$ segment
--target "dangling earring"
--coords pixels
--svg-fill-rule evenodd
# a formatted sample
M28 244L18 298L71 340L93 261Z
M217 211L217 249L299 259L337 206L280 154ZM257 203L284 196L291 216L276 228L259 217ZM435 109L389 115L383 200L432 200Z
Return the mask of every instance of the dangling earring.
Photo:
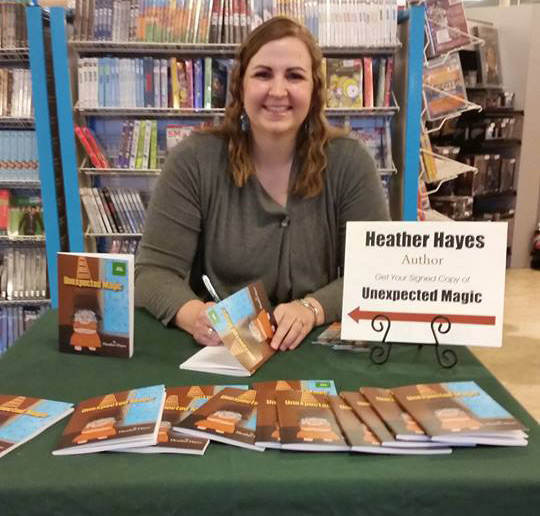
M240 128L242 132L248 132L250 128L250 124L249 119L244 109L240 117Z
M307 117L303 124L303 129L306 134L306 135L310 135L312 128L311 117Z

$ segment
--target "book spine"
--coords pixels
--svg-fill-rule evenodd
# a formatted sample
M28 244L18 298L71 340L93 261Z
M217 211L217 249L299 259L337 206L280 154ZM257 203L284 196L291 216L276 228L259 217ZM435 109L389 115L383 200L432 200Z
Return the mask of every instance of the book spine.
M394 56L388 56L386 63L386 68L384 94L384 100L383 107L390 107L391 105L392 82L394 69Z
M102 196L114 223L119 233L123 233L126 232L123 225L118 213L114 204L108 188L104 186L99 192Z
M364 107L369 108L374 107L373 82L373 58L369 57L363 57L364 66L364 70L363 74L364 80Z
M212 57L205 57L204 60L204 109L212 109Z
M149 168L154 169L158 169L158 162L157 158L158 153L157 140L157 120L153 120L151 123L151 132L150 155L150 159Z

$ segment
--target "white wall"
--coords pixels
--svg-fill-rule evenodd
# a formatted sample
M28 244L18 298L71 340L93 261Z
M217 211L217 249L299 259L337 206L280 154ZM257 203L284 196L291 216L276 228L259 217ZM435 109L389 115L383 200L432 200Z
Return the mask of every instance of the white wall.
M493 23L498 29L504 87L516 93L516 108L525 110L519 175L517 185L517 201L512 248L511 267L527 267L531 264L529 254L532 236L540 215L540 5L529 5L505 7L466 8L467 18Z

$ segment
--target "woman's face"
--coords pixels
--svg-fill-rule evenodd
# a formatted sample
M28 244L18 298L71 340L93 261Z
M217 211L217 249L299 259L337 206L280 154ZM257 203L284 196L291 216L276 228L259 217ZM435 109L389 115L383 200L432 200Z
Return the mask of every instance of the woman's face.
M308 49L302 41L294 37L287 37L264 44L248 63L243 82L243 102L254 135L295 136L308 114L310 107L313 89L312 62Z

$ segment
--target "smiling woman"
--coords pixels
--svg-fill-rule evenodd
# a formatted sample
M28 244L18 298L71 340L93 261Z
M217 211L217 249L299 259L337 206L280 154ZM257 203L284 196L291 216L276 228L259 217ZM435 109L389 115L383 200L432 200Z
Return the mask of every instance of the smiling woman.
M211 331L201 274L208 275L222 298L257 280L262 279L271 300L278 326L271 345L276 349L295 349L314 326L336 321L341 315L343 259L346 222L354 220L386 220L388 216L380 182L373 159L361 144L329 126L324 114L325 90L321 69L322 53L306 28L287 18L276 17L259 26L240 47L231 77L230 92L232 98L221 126L194 134L178 145L169 155L151 200L136 266L136 300L165 324L174 324L186 330L202 345L220 345L218 334Z

